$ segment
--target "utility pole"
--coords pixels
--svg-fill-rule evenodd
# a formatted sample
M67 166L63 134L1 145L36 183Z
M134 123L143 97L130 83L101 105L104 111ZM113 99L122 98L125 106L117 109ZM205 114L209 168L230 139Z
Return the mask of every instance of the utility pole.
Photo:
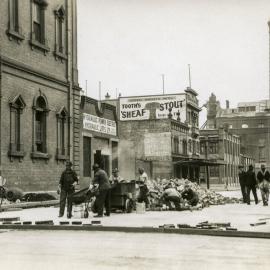
M85 93L86 97L88 95L87 90L88 85L87 84L87 80L86 80Z
M99 81L99 101L101 101L101 81Z
M165 77L163 73L162 76L162 82L163 96L165 92Z
M191 71L190 64L188 64L189 76L189 86L191 89Z

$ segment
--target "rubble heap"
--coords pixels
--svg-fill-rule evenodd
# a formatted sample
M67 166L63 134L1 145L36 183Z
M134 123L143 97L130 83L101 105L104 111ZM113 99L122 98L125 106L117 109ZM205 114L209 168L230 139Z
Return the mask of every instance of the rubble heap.
M203 207L207 207L211 205L221 205L233 203L240 203L241 199L229 197L225 197L219 194L214 191L203 188L196 183L192 182L187 179L158 179L156 180L149 180L148 185L150 196L151 205L155 205L156 206L160 205L160 199L163 192L166 186L170 183L181 193L184 189L184 185L189 185L190 188L198 194L199 200L198 206Z

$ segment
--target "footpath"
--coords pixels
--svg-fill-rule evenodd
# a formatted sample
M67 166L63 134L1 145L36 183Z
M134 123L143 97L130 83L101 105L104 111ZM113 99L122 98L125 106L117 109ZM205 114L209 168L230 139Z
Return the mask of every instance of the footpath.
M20 229L73 230L105 230L131 232L164 232L165 227L165 232L195 234L205 234L210 235L250 237L270 238L270 206L263 206L261 201L257 206L252 200L251 205L241 204L243 203L211 206L200 210L188 211L148 211L142 214L132 213L112 213L110 217L105 217L97 219L93 217L95 215L90 212L88 218L80 218L75 215L70 219L64 217L58 218L59 206L43 207L3 212L0 213L0 229ZM225 229L217 228L213 230L197 228L198 224L205 224L208 223L229 224L233 231L225 231ZM240 190L224 191L219 192L224 196L233 197L240 197ZM181 228L178 228L179 223Z

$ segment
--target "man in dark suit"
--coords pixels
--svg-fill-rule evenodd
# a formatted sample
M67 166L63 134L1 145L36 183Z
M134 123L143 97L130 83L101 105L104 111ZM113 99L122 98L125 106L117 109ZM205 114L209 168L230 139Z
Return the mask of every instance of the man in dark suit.
M94 164L92 168L94 171L94 176L93 183L94 185L98 185L98 194L97 194L95 203L97 210L97 215L94 217L103 217L103 214L104 204L106 212L105 215L110 217L110 187L111 187L108 176L106 172L100 168L98 164Z
M243 165L239 165L239 182L241 189L243 199L243 203L247 203L247 195L246 178L246 172L244 171L244 167Z
M246 177L247 195L247 204L250 205L250 191L252 191L255 200L255 204L258 204L258 199L256 190L257 186L257 183L255 173L253 170L253 166L251 165L249 165L249 168L247 172L246 173Z
M267 171L264 164L261 165L261 170L257 173L257 177L259 186L260 189L263 202L263 205L266 206L268 205L269 195L269 189L270 175L269 171Z
M62 174L59 183L60 198L60 202L59 217L62 217L64 214L66 202L67 199L67 218L71 218L72 214L72 204L71 197L72 195L75 191L75 185L78 184L78 179L77 175L75 171L71 169L72 165L71 161L67 161L66 164L66 168L64 172Z

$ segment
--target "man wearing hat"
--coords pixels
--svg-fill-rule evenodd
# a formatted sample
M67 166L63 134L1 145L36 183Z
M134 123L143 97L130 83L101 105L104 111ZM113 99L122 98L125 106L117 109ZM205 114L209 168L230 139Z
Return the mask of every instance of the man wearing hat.
M238 168L239 168L239 172L238 174L239 178L239 182L241 189L241 191L243 199L243 203L247 203L247 196L246 179L246 172L244 171L244 167L243 165L239 165Z
M255 203L256 204L258 204L258 199L256 190L257 184L255 173L253 170L253 165L249 165L249 168L247 172L246 173L246 178L247 196L247 204L250 205L250 192L252 191L254 197Z
M103 214L104 204L106 212L105 215L110 217L110 188L111 186L106 172L100 168L98 164L94 164L92 168L94 172L94 176L93 183L94 185L98 185L98 194L97 194L95 203L97 210L97 215L94 217L103 217Z
M66 202L67 199L67 218L71 218L72 214L72 202L70 198L75 191L75 185L78 184L78 179L77 175L75 171L71 169L72 165L72 162L68 161L66 163L66 168L62 174L59 182L60 198L60 202L59 217L62 217L64 214Z

